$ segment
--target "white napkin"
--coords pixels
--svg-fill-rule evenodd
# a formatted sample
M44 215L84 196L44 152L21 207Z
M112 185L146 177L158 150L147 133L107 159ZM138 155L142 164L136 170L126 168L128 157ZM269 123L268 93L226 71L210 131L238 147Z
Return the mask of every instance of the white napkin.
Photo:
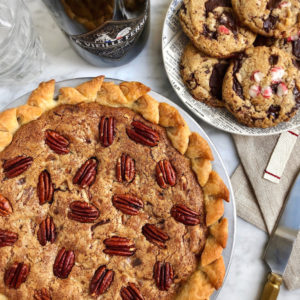
M261 229L271 233L285 199L294 180L300 170L300 141L297 137L298 131L295 130L296 135L289 133L285 133L287 139L278 135L265 137L257 137L233 136L241 162L231 178L237 204L237 215ZM288 289L295 289L300 288L300 233L298 237L293 249L288 265L284 274L284 281ZM268 179L264 178L265 174L269 175ZM289 135L294 136L291 140Z

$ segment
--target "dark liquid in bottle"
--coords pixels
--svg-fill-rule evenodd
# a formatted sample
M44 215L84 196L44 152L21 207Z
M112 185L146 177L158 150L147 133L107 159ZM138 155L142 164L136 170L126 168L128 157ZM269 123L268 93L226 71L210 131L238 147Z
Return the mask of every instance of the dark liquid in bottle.
M76 21L85 27L86 32L91 31L102 25L106 21L112 20L113 16L114 5L114 1L110 0L61 0L65 10L67 14L71 19Z
M149 34L150 12L150 0L122 0L118 1L110 0L42 0L52 13L57 23L66 35L70 38L71 44L81 57L90 63L97 66L119 66L127 63L138 55L145 45ZM117 2L118 7L115 6Z

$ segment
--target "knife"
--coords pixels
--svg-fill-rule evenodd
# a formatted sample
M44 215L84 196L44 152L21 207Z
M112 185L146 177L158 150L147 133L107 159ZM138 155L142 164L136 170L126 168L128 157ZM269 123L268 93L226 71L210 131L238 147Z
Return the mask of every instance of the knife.
M280 286L282 282L282 276L288 263L289 258L300 227L300 171L291 189L279 216L277 223L271 235L264 254L264 259L270 268L271 272L269 274L262 293L261 300L276 300L280 290Z

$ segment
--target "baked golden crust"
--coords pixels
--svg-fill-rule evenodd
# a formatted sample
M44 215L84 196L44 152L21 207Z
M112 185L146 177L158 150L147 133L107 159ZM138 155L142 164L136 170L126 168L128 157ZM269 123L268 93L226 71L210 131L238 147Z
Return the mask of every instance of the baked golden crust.
M33 91L31 95L29 97L27 104L33 106L37 106L41 108L45 111L50 109L56 106L58 104L57 103L54 99L55 81L51 80L47 82L42 82L37 89Z
M96 98L98 93L101 89L104 80L104 76L98 76L87 82L85 82L76 87L77 90L88 99L93 102Z
M214 159L210 148L206 140L202 138L199 134L194 132L190 135L188 147L184 155L191 159L192 168L197 176L199 184L203 187L207 182L212 169L211 161Z
M202 270L197 270L197 271L193 273L187 282L183 287L175 299L178 300L202 300L209 299L210 295L214 292L215 289L208 277Z
M132 107L131 108L136 112L142 114L145 119L155 124L158 124L159 120L159 103L150 96L147 94L145 94L132 103Z
M225 273L225 267L222 255L223 248L225 248L228 234L228 223L226 219L221 219L224 211L223 200L229 201L229 191L218 174L212 170L211 162L214 158L207 142L196 133L191 133L185 121L175 108L165 103L159 103L147 94L151 89L140 83L136 82L124 82L119 85L109 82L104 82L104 76L99 76L74 88L61 88L58 100L54 100L54 80L43 83L32 93L28 100L27 104L15 109L10 109L0 114L0 148L1 152L11 142L13 134L20 126L38 118L42 113L62 104L69 104L74 105L84 102L94 102L111 107L123 107L128 108L139 114L151 123L158 124L166 129L166 133L174 148L187 157L202 189L203 189L206 214L206 225L209 229L204 249L202 253L198 270L193 273L175 299L208 299L215 289L221 286Z
M122 107L127 105L127 99L120 89L119 85L117 85L112 82L103 82L102 87L97 96L96 101L97 102L102 105L106 105L114 107Z
M166 103L159 103L159 124L166 128L168 136L171 141L173 146L182 154L186 152L188 146L189 140L190 131L184 119L179 113L176 108L173 107Z
M206 225L209 226L213 225L216 222L223 216L224 212L224 206L223 199L221 198L217 198L205 197L206 217Z
M127 99L130 103L137 100L137 99L146 94L150 91L150 88L139 82L123 82L119 84L119 86L123 94Z
M218 173L213 170L210 174L207 182L203 189L204 189L204 191L205 195L210 196L216 197L217 198L221 198L228 202L229 202L229 191L221 178L218 174Z
M39 107L36 107L26 104L22 106L20 106L18 107L16 113L17 119L20 125L23 125L27 123L40 117L43 112L43 109Z
M216 260L212 263L208 265L202 267L201 270L206 274L209 279L210 283L214 286L215 289L219 289L222 285L225 274L225 266L224 262L223 257L220 257L220 258Z
M16 108L12 108L5 111L0 114L0 124L2 127L7 129L7 131L13 134L19 127L19 126L16 115L17 110Z

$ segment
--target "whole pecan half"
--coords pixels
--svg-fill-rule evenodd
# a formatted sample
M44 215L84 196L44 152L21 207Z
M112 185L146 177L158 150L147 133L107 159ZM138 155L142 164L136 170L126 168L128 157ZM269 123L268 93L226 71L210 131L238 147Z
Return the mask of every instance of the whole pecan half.
M117 194L113 196L113 200L112 201L114 206L125 214L130 215L136 215L140 212L138 211L144 207L143 201L138 198L132 195L126 194Z
M0 216L7 216L11 214L13 210L12 211L12 207L9 201L4 197L0 194Z
M31 165L33 161L33 158L22 155L11 159L7 160L3 163L3 167L5 175L7 178L11 178L16 177L26 171Z
M3 247L8 246L12 246L18 239L18 234L7 230L4 230L0 229L0 248Z
M93 296L98 296L106 292L107 290L110 286L114 279L114 271L109 269L107 269L105 265L102 265L96 270L90 283L90 294Z
M134 283L128 283L128 286L126 287L122 287L120 293L122 300L144 300L144 298L138 288Z
M113 117L106 117L102 116L100 120L99 127L99 138L101 143L103 147L107 147L111 145L113 143L115 135L115 118Z
M63 279L67 278L73 267L75 263L75 255L73 251L68 250L68 251L63 247L58 253L55 260L53 267L53 269L54 275L58 277Z
M47 202L51 203L53 199L54 189L54 185L52 182L51 177L48 171L46 170L45 170L40 173L37 187L39 202L41 205Z
M168 187L168 185L173 186L176 184L176 174L174 169L170 162L167 160L162 160L158 162L156 166L156 176L157 182L161 188L165 188L164 189Z
M69 147L69 142L66 138L55 131L51 130L47 130L45 134L45 142L50 148L52 150L56 153L59 154L63 154L61 155L67 154L70 152Z
M171 212L171 216L177 221L189 226L193 226L199 224L200 224L200 215L198 214L194 211L190 209L186 206L182 204L180 204L172 207Z
M152 224L145 224L142 228L142 232L148 241L156 245L161 248L166 248L165 242L168 240L169 240L169 236L160 229L154 225Z
M174 278L173 269L170 263L166 262L167 263L164 263L157 261L154 266L153 273L153 277L157 286L159 290L166 291L168 290L173 282L173 276Z
M118 159L116 167L116 176L118 181L121 182L125 181L126 182L130 183L134 179L135 175L135 163L133 159L128 155L123 153L121 157Z
M69 206L70 210L68 213L68 217L69 219L83 223L93 223L99 216L99 210L92 204L82 201L73 201Z
M73 179L73 183L78 185L82 188L88 187L94 183L96 177L98 161L96 158L90 158L79 168L75 175Z
M22 262L22 263L15 262L12 266L5 271L4 280L5 284L10 288L18 289L22 283L24 283L26 280L30 270L30 266Z
M134 127L132 128L127 128L126 131L128 136L133 140L138 143L148 146L153 147L157 145L159 141L159 136L158 132L154 130L150 127L139 121L134 121L130 124Z
M51 297L49 291L45 288L40 289L42 290L36 290L34 294L34 299L37 300L51 300Z
M38 232L37 233L37 237L39 241L42 246L45 246L47 242L48 241L53 244L56 238L56 227L51 216L47 216L47 218L40 223Z
M115 236L105 239L103 242L107 248L103 250L104 254L123 256L131 256L135 253L136 249L135 244L129 239L122 237Z

